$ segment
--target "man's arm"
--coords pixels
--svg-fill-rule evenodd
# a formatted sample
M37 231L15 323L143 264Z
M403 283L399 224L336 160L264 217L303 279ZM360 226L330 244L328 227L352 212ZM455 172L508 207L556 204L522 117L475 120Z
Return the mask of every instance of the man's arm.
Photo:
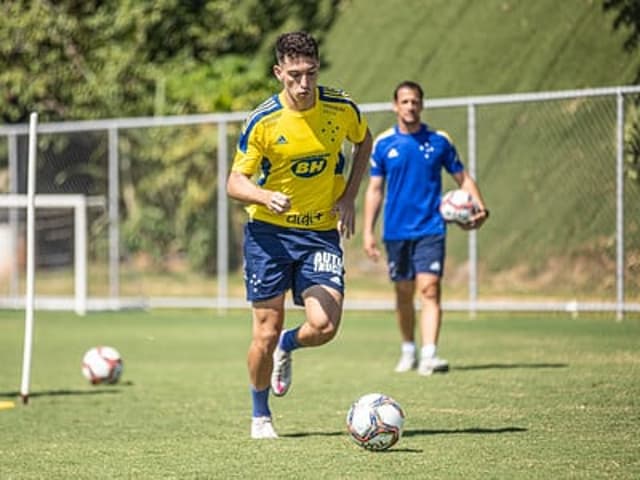
M275 213L280 214L284 213L290 209L291 205L289 197L280 192L275 192L258 187L247 175L238 172L232 171L229 175L227 183L227 192L230 197L235 199L244 203L257 204L261 204L265 206Z
M462 171L453 175L454 180L456 181L460 188L470 193L474 198L478 204L479 209L473 216L467 224L462 227L468 226L468 229L472 229L479 228L486 220L489 216L489 212L486 206L478 185L470 175L466 171Z
M348 238L355 232L355 200L357 196L360 184L367 168L372 147L373 141L370 131L367 129L366 135L362 142L354 144L350 174L344 191L341 197L336 201L335 210L340 215L339 228L341 234Z
M365 197L363 229L363 246L365 251L369 257L376 261L380 258L381 253L377 245L375 233L375 227L383 201L384 191L384 178L380 176L371 176L369 181Z

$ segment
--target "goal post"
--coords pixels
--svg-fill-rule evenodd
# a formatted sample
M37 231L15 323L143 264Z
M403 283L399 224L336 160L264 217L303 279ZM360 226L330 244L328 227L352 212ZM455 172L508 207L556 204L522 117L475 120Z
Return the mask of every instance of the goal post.
M34 196L33 203L34 209L55 209L68 208L74 211L74 290L73 309L77 315L85 315L87 311L88 297L88 226L87 213L88 207L104 206L104 199L97 197L87 197L81 194L39 194ZM11 208L28 208L29 201L28 195L20 194L6 194L0 196L0 207ZM27 223L27 243L29 243L29 231L35 228L35 223L31 226ZM37 305L34 291L33 303ZM29 245L27 245L27 256L29 249ZM27 302L31 301L27 297Z

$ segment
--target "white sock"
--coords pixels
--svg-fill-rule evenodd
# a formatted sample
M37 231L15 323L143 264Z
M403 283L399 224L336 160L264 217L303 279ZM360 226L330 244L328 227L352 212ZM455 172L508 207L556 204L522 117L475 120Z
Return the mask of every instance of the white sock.
M415 354L416 348L414 343L412 342L402 342L401 346L401 350L403 354Z
M422 347L421 352L421 358L434 358L436 355L436 350L437 348L435 344L427 344Z

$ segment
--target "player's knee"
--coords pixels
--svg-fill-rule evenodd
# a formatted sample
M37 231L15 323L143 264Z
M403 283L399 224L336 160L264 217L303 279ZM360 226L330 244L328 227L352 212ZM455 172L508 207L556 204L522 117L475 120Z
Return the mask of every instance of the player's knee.
M272 353L276 346L279 339L279 332L276 328L266 327L263 326L254 333L254 342L258 345L261 350L268 353Z
M307 339L309 346L318 346L330 342L337 334L338 329L337 326L337 322L333 322L327 319L319 322L316 318L314 322L309 322L310 331L314 333Z
M321 337L324 339L325 343L333 339L336 335L338 330L336 325L332 322L327 322L321 330Z
M420 294L423 300L430 301L439 301L440 297L440 287L438 283L431 283L423 286L420 290Z

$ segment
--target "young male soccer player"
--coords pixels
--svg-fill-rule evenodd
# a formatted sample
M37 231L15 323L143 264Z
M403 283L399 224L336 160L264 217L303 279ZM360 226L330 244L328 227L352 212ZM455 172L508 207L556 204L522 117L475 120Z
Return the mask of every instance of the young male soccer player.
M366 121L353 101L343 91L316 85L320 65L316 40L304 32L293 32L280 35L276 43L276 64L272 70L283 87L281 92L266 100L249 115L240 136L227 187L229 196L246 203L249 220L244 229L244 270L247 299L252 302L253 334L248 353L248 367L253 407L251 437L256 439L277 438L268 401L270 386L275 396L285 395L291 384L291 352L297 348L323 345L335 337L341 319L343 302L343 254L340 244L340 234L349 238L355 229L355 199L371 153L372 139ZM298 327L283 332L285 313L285 294L290 288L295 304L305 306L305 321ZM344 180L345 162L341 149L344 139L353 143L353 160L348 180Z
M423 90L419 84L408 80L399 84L394 91L393 106L398 124L378 135L372 153L369 184L366 193L363 231L364 251L376 261L380 256L374 232L375 224L384 200L384 221L383 238L386 249L390 278L394 282L396 301L396 316L402 339L401 358L396 367L396 372L405 372L417 367L420 375L430 375L435 372L447 372L449 367L447 361L438 357L436 350L442 320L441 301L441 279L444 267L446 226L439 209L442 186L442 171L446 170L461 188L471 193L478 202L479 209L465 229L479 228L489 216L477 184L465 170L451 141L444 132L433 130L420 121L423 102ZM423 309L420 316L421 346L419 365L414 336L415 325L414 298L417 290Z

